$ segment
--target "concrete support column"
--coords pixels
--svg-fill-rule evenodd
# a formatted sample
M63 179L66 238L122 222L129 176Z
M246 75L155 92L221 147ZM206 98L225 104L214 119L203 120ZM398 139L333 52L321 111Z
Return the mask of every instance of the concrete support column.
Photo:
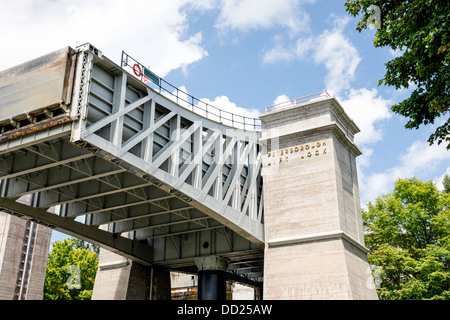
M150 279L151 295L149 296L149 300L171 300L171 282L170 271L165 270L154 267L150 269Z
M226 300L226 271L229 261L225 258L217 256L210 256L197 258L195 261L198 268L198 300Z
M92 300L171 300L170 271L147 266L141 264L127 259L122 256L101 248L100 252L99 267L94 285Z
M52 229L20 218L0 211L0 300L42 300L44 284L48 255L51 239ZM29 205L32 201L32 197L28 195L20 198L19 202Z

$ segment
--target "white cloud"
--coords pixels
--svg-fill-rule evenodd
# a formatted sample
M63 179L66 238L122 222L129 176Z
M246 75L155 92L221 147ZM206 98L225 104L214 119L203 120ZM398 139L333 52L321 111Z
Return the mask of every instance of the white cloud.
M334 95L339 96L343 90L350 88L350 83L354 78L355 71L361 59L358 52L347 37L342 33L350 18L339 19L341 18L336 18L334 22L334 27L331 31L326 29L318 38L315 46L314 57L314 61L317 63L324 64L328 72L325 81L326 88Z
M350 20L349 18L341 18L332 16L333 20L333 28L330 30L325 30L317 37L298 38L294 46L285 45L277 38L274 47L265 52L263 58L263 63L275 63L281 61L290 61L296 58L299 60L312 59L313 62L319 65L324 65L327 70L327 74L324 78L325 85L331 94L338 96L345 90L349 89L351 81L354 80L355 73L361 59L357 50L350 41L344 34L344 29Z
M361 149L362 155L357 158L357 161L358 167L362 168L363 167L368 167L370 166L370 162L374 152L374 150L370 148L365 147L361 147Z
M263 58L263 62L269 64L284 61L290 62L294 57L295 59L295 54L294 52L289 50L282 45L282 44L278 43L272 48L264 54Z
M365 88L359 89L351 89L346 99L341 101L341 103L347 113L355 122L362 131L355 136L355 141L358 145L371 144L382 140L383 133L380 127L376 128L375 125L384 120L391 118L392 114L390 113L389 108L391 101L381 97L376 89L369 90Z
M209 119L237 128L254 130L255 123L253 119L257 119L260 113L260 111L256 109L249 109L238 106L226 96L219 96L212 100L207 98L195 99L193 107L192 104L192 99L186 87L182 85L170 93L163 91L162 94L176 103L181 106Z
M284 94L277 96L277 97L274 101L273 103L274 105L286 102L286 101L290 101L290 98L285 94Z
M310 37L308 38L302 39L304 38L299 38L296 42L295 53L296 57L301 60L305 58L309 51L314 48L314 38Z
M200 100L206 103L207 103L227 112L236 114L241 115L246 117L257 118L260 113L257 109L248 109L241 107L237 106L234 102L231 102L227 96L219 96L212 100L212 101L206 98Z
M270 49L265 51L263 57L263 63L270 64L284 61L289 62L295 59L301 60L305 58L309 52L314 49L314 40L312 37L303 39L303 38L297 39L295 47L289 47L283 44L280 35L275 38L275 45Z
M281 1L265 0L222 0L220 13L216 23L217 28L225 32L230 31L248 31L254 29L266 28L271 28L275 26L280 26L288 29L291 34L296 34L307 27L309 23L309 17L305 12L300 9L300 5L304 3L311 3L316 0L285 0Z
M186 87L183 85L170 92L166 90L161 90L161 94L179 105L183 107L191 110L192 108L191 103L192 105L192 98L190 98L189 94Z
M0 14L0 37L7 46L2 48L0 70L69 45L73 47L88 41L98 47L107 56L118 62L122 48L144 64L150 64L151 69L161 76L165 76L170 71L200 60L208 54L202 43L202 36L200 32L192 35L188 34L188 21L185 10L187 4L191 10L208 10L203 1L191 0L159 1L155 0L147 1L129 0L125 2L117 0L71 0L49 1L15 0L2 3Z
M319 65L324 65L327 71L324 77L325 86L329 93L337 97L349 115L361 129L361 133L357 134L355 138L357 144L370 144L382 140L383 132L379 125L381 121L391 118L389 108L392 101L383 98L375 88L370 90L365 88L357 89L351 88L351 84L355 77L356 70L361 60L358 51L344 34L344 30L350 19L331 16L334 27L330 30L325 30L317 37L298 38L294 47L283 46L280 37L275 38L275 46L266 52L263 58L263 63L275 63L279 61L290 61L294 59L304 61L309 59Z
M389 168L382 172L373 173L368 175L362 173L359 180L360 182L361 202L365 204L369 201L373 201L377 197L392 192L396 180L400 179L416 177L420 180L420 177L432 174L441 162L450 160L450 154L444 145L435 145L429 146L428 142L416 141L409 146L405 153L401 154L398 158L399 162L397 166Z
M270 111L275 109L287 107L293 104L292 103L291 99L285 94L283 94L276 97L271 106L268 106Z
M229 100L228 96L219 96L212 100L206 98L200 99L202 102L214 107L209 107L208 117L213 120L223 122L221 123L239 128L248 129L253 129L254 123L252 118L258 118L260 112L256 109L248 109L238 106L233 102ZM204 112L203 116L206 116L206 112ZM220 109L221 111L217 110Z
M430 146L427 142L421 141L416 141L408 148L406 153L401 155L399 158L401 163L406 165L399 168L398 171L404 176L412 176L416 174L418 169L422 171L432 171L436 166L430 166L435 160L436 162L447 159L450 159L450 153L446 150L446 146L442 144L440 145L434 145Z

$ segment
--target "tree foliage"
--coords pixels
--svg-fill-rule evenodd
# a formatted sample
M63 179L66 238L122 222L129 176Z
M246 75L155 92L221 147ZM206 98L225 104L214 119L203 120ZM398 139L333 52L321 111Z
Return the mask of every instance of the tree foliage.
M377 198L374 203L369 203L367 210L363 212L364 226L366 230L366 244L370 251L368 258L371 265L380 266L379 273L382 287L378 290L379 297L383 299L411 299L415 300L430 299L450 299L450 195L439 191L432 182L422 182L416 179L401 179L396 182L393 193Z
M450 120L443 117L449 113L450 53L450 21L449 17L450 5L449 0L347 0L345 5L348 12L355 17L361 14L361 18L356 28L359 32L372 26L371 22L375 22L374 13L380 20L375 34L374 47L388 47L403 54L386 63L386 73L384 78L379 81L379 85L394 86L396 89L414 87L410 97L391 107L394 112L409 118L405 127L409 129L417 129L422 125L432 124L439 119L444 119L444 123L440 125L428 139L430 143L447 141L447 149L450 149Z
M98 248L77 239L72 238L61 241L56 241L52 243L53 247L49 255L47 266L44 288L44 300L90 300L93 288L98 265Z

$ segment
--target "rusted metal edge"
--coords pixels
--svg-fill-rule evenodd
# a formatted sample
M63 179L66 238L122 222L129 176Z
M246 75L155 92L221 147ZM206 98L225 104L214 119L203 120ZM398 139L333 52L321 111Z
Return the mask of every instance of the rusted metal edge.
M37 123L28 125L14 130L9 131L0 135L0 143L20 137L26 135L31 134L53 127L75 120L69 115L65 114L66 115L61 115L56 117L44 120Z

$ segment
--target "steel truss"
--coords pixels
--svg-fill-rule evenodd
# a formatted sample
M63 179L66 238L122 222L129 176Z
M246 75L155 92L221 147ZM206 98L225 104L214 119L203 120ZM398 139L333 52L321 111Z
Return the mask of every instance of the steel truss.
M191 271L195 269L194 257L217 254L230 258L230 272L261 281L264 239L261 158L259 143L259 132L241 130L201 117L150 88L106 58L89 50L82 50L78 55L72 103L67 114L74 121L36 132L32 135L0 142L0 206L14 214L18 214L97 243L144 263L155 264L172 269ZM33 212L14 200L31 195Z

